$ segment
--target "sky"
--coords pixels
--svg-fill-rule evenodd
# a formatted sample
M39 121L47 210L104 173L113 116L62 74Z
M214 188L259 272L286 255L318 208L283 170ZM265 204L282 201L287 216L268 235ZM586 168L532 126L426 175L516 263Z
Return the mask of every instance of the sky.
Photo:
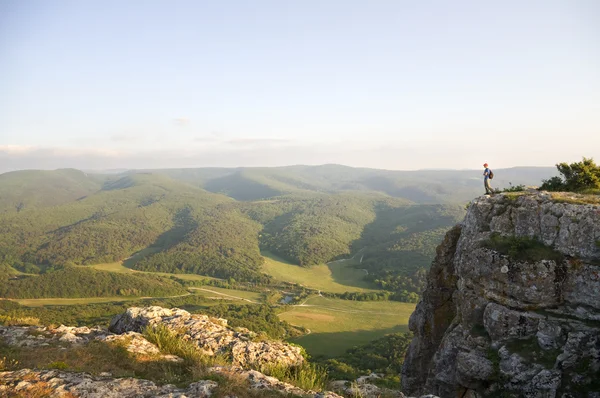
M486 162L495 167L550 166L563 161L579 161L583 155L600 161L600 0L459 1L349 0L256 1L48 0L0 0L0 172L33 168L50 169L68 167L87 169L268 166L339 163L351 166L406 170L429 168L474 169Z

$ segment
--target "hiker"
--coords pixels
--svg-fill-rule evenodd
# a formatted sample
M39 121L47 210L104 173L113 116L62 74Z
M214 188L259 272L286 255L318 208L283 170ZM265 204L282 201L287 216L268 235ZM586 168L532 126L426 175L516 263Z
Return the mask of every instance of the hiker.
M483 174L484 176L484 184L486 192L486 195L495 193L494 192L492 188L491 188L489 180L493 178L493 172L488 168L488 164L486 163L483 165L485 169Z

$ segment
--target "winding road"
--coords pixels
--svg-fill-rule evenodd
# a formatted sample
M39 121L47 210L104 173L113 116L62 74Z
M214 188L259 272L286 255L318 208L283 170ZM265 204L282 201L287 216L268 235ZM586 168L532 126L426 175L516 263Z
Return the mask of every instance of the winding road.
M192 287L188 288L192 290L197 290L209 292L219 295L235 299L240 300L246 301L255 304L259 304L259 302L244 298L243 298L236 296L230 295L223 293L203 288Z

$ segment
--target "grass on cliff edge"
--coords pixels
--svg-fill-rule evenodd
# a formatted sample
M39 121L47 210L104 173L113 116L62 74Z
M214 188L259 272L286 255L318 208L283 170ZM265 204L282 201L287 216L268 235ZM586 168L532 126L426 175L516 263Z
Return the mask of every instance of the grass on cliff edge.
M124 344L107 343L99 341L92 341L85 345L64 347L58 344L41 347L17 347L0 344L0 358L4 358L11 366L4 370L31 369L56 369L89 373L93 375L98 375L103 372L109 372L115 377L133 377L151 380L158 384L168 384L185 385L194 381L195 376L188 371L189 363L177 363L160 360L155 357L146 356L137 358L126 350Z
M533 238L528 237L510 236L503 236L498 233L493 233L490 238L482 242L482 246L508 256L515 260L530 262L535 262L543 260L552 260L559 262L563 260L563 256L561 253Z
M552 192L551 195L553 201L559 203L575 204L584 205L589 204L596 205L600 204L600 190L591 190L587 192L589 193L581 194L566 192Z

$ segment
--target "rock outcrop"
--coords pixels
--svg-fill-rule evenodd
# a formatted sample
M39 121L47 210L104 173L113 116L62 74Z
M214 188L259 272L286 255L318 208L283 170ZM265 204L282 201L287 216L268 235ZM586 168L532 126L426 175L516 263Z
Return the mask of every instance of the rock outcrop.
M38 371L24 369L19 371L7 372L0 372L0 396L68 398L78 397L87 398L136 398L140 397L169 398L200 398L209 397L218 385L215 381L204 380L193 383L184 389L169 385L158 386L151 381L133 378L94 377L84 373L75 373L52 370Z
M208 397L221 387L226 387L231 379L241 383L249 390L267 390L280 392L285 396L292 395L325 398L342 398L335 393L304 390L252 369L252 367L283 365L291 366L301 364L304 360L298 347L275 341L252 341L256 334L244 328L233 329L227 326L227 321L202 315L193 315L186 311L176 308L149 307L145 308L132 308L114 318L109 330L99 327L94 328L61 326L57 328L34 326L0 326L0 340L7 345L33 350L48 346L65 350L86 345L96 341L120 345L140 361L152 360L157 361L180 362L184 360L174 355L166 355L154 344L147 340L141 333L146 327L160 324L177 333L177 337L195 342L201 352L211 356L226 351L234 362L230 365L207 368L205 374L221 376L222 381L198 380L184 388L179 388L172 385L159 385L149 380L130 378L115 378L109 373L92 374L54 370L40 370L24 369L0 372L0 396L35 396L69 398L77 397L90 398L121 398L148 397L193 398Z
M107 329L99 327L90 328L86 327L69 327L62 325L56 328L51 328L39 326L4 326L0 325L0 337L9 345L24 347L29 347L46 346L56 341L72 344L84 344L92 340L105 338L109 333Z
M146 327L160 324L180 333L182 338L193 341L206 354L211 356L219 353L230 352L233 359L233 365L245 367L251 366L259 368L264 365L274 366L278 365L289 366L300 365L304 360L300 348L286 343L270 341L271 342L252 341L257 335L245 328L233 329L227 326L227 320L214 318L204 315L191 314L185 310L156 307L139 308L135 307L128 309L126 313L119 315L112 320L109 329L114 333L135 332L141 332Z
M527 397L600 397L600 205L558 203L545 193L531 193L482 197L472 203L462 224L448 232L429 273L426 290L408 324L415 336L409 348L403 369L403 388L408 394L431 393L444 397L522 396Z
M337 380L330 383L330 388L335 391L340 393L346 397L376 397L399 398L407 398L400 390L394 390L378 386L374 382L381 378L376 374L371 374L369 375L361 376L352 382L345 380Z

